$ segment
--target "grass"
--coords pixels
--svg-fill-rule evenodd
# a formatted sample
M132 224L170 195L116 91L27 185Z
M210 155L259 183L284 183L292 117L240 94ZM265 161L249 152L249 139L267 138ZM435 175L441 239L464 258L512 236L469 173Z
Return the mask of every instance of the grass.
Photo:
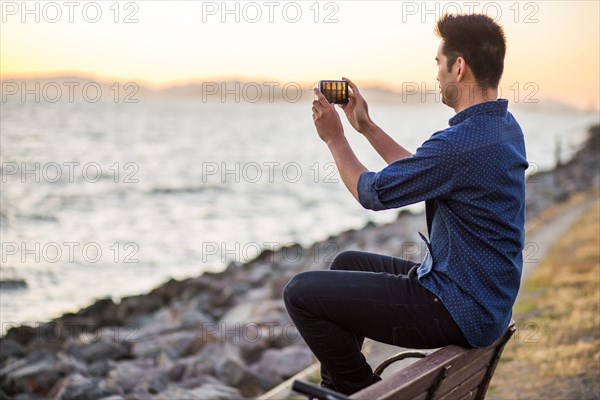
M575 205L593 197L598 197L600 194L600 188L595 188L590 190L572 195L569 200L546 208L534 219L528 219L525 226L526 238L545 228L546 223L555 218L569 208Z
M569 232L556 243L546 258L521 289L521 300L514 306L513 317L517 324L517 330L513 338L506 347L491 384L487 399L600 399L600 209L600 199L570 228ZM599 199L597 190L593 195Z

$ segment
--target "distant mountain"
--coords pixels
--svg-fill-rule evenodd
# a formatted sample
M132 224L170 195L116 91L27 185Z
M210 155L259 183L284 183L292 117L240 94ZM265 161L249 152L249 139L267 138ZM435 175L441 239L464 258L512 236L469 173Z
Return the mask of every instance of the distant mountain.
M26 83L29 89L32 83L38 83L42 86L50 84L59 84L68 94L69 86L75 86L79 91L86 85L99 85L105 93L114 93L118 85L120 98L135 92L136 98L151 97L195 98L206 101L220 101L224 98L232 99L236 90L242 100L254 102L270 102L282 100L289 100L301 94L301 99L312 99L312 83L304 83L282 82L277 85L273 84L274 80L264 79L252 81L248 79L231 79L225 80L217 79L176 84L159 89L154 89L140 84L135 81L121 80L98 79L76 75L52 76L51 77L15 78L5 77L0 80L4 91L6 82ZM370 103L385 103L419 105L432 105L441 103L440 94L435 92L410 91L405 93L377 87L365 87L360 90ZM530 111L577 112L589 112L598 110L583 110L555 99L542 99L537 103L512 103L511 107L526 109ZM283 88L287 84L287 91Z

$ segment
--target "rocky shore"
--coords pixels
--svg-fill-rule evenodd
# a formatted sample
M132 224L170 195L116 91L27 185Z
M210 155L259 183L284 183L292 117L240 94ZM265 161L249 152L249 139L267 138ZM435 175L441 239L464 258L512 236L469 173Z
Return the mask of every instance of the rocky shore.
M295 246L264 252L247 264L230 264L223 272L206 274L181 281L171 280L147 294L123 298L116 303L111 299L102 299L76 313L66 314L50 322L34 326L14 325L0 341L0 398L15 399L243 399L256 397L314 362L313 357L288 317L281 298L282 290L291 277L301 271L326 268L336 254L350 248L379 252L419 261L423 250L417 231L426 232L424 216L401 211L396 222L380 226L369 224L359 230L347 231L306 248ZM534 217L548 206L564 200L574 194L600 185L600 125L590 129L587 142L568 162L558 165L555 169L528 176L527 191L527 217Z

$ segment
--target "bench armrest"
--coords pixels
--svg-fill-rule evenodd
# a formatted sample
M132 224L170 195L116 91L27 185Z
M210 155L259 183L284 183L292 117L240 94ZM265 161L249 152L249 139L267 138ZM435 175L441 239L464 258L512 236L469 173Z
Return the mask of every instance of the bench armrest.
M374 371L374 374L381 375L386 368L393 363L407 358L421 358L425 357L429 354L421 351L404 351L393 356L387 359L380 364Z

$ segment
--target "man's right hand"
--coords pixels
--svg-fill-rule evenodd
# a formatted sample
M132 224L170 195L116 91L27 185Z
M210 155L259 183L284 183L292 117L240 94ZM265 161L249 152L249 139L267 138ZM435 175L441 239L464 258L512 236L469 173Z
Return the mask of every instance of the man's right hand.
M365 100L360 93L358 88L352 81L347 78L343 77L342 80L347 81L350 88L349 95L349 102L340 106L344 111L350 124L359 132L363 134L374 125L368 114L368 106Z

